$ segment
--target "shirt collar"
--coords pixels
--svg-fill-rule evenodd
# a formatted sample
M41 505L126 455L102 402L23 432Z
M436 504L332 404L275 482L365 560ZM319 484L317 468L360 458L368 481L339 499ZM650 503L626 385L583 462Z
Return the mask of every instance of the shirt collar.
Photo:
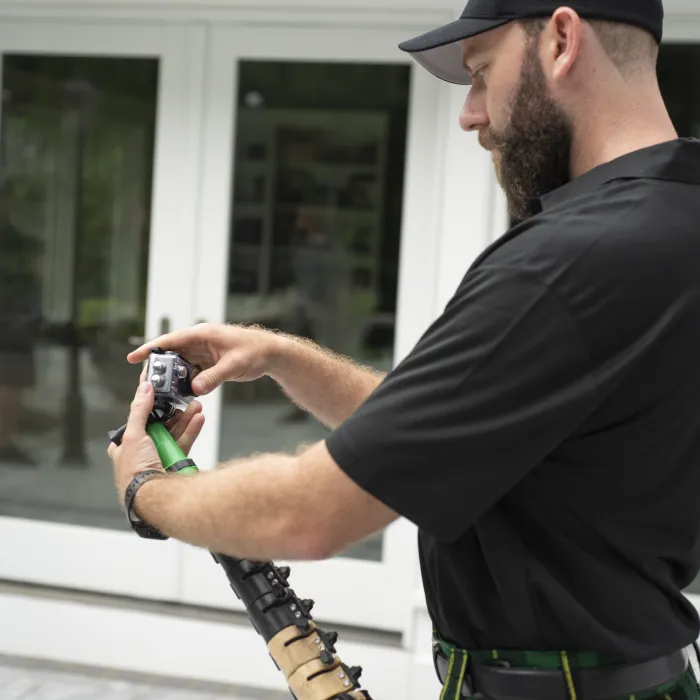
M557 189L539 198L539 210L544 211L582 194L592 191L609 182L622 179L659 179L700 185L700 140L692 138L680 138L673 141L663 143L632 152L607 163L600 165Z

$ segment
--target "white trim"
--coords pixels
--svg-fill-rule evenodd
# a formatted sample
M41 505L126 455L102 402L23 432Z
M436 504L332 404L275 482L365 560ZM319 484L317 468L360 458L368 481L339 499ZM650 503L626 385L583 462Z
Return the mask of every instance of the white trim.
M411 102L409 114L409 137L407 142L406 171L404 191L403 229L401 238L399 288L397 300L398 318L396 346L396 362L405 357L438 314L438 287L444 216L440 200L445 177L445 163L446 157L444 132L434 126L444 124L447 112L448 89L445 83L436 80L425 70L412 66L411 79ZM427 139L427 132L435 135Z
M46 21L63 20L86 22L105 20L172 22L212 22L261 23L266 25L272 20L285 26L322 24L346 27L388 27L405 34L401 38L408 38L408 34L427 30L458 17L464 3L447 0L432 2L425 0L357 0L351 7L341 0L193 0L150 0L123 2L118 0L0 0L0 18L4 21L16 18L39 19ZM694 0L666 0L664 35L668 40L697 41L700 28L700 13Z
M320 562L299 562L275 561L279 565L289 565L292 571L289 584L300 598L309 598L315 601L313 613L336 624L393 632L402 632L409 622L411 589L410 582L395 573L398 563L391 558L382 564L343 557ZM184 604L241 612L245 609L232 592L224 573L204 550L186 547L181 600ZM395 542L401 538L391 534L391 530L401 528L401 523L394 523L386 534L385 550L396 549Z
M0 25L0 50L5 51L22 51L48 54L55 53L66 53L78 51L80 55L92 55L122 57L129 56L147 56L158 57L163 55L171 44L169 40L172 34L168 32L154 32L151 26L136 27L132 24L124 23L117 25L91 22L91 32L82 31L85 27L79 22L57 23L43 17L38 20L19 15L11 18L5 17Z
M490 192L491 209L489 242L493 242L505 234L510 227L510 221L507 209L507 205L505 196L497 180L493 167L489 168L489 175L491 183Z
M381 631L405 633L412 624L414 582L411 573L416 562L416 531L413 525L404 520L399 520L386 529L384 536L385 560L381 563L341 557L321 562L298 562L276 561L276 565L287 565L291 567L290 586L300 598L312 598L315 602L313 613L336 624L361 627ZM243 613L244 607L231 590L225 575L207 551L185 545L182 588L179 598L182 603Z
M0 517L0 579L62 587L79 590L98 590L109 594L133 596L151 600L176 601L178 596L177 565L180 555L180 545L175 542L151 542L138 538L132 533L55 523ZM0 639L9 636L0 634Z
M136 673L197 682L232 684L285 695L286 685L270 658L263 642L247 621L240 623L231 620L225 614L201 616L189 613L184 615L176 608L165 610L140 609L117 604L101 605L91 601L76 601L39 595L0 591L0 616L5 630L12 630L12 634L0 635L0 654L92 667L117 672ZM377 641L352 639L341 632L337 647L341 659L349 665L363 666L362 685L376 698L415 700L437 697L439 691L430 656L430 622L423 614L419 624L419 635L412 649L400 649ZM699 612L699 596L689 596ZM324 629L333 629L332 625L320 623Z
M232 184L237 84L236 63L225 41L217 41L213 39L214 28L207 31L207 51L202 70L202 110L200 114L201 150L195 190L198 206L193 238L197 243L197 248L191 258L192 282L191 294L192 312L188 325L203 321L218 323L225 322L226 290L228 283L228 272ZM206 423L191 456L203 470L212 468L218 460L218 443L221 427L222 391L200 399L206 419ZM183 552L183 568L188 566L189 556ZM188 587L183 584L183 592Z
M448 2L442 6L431 6L416 2L414 7L396 7L396 2L373 2L365 4L332 3L326 0L303 4L282 0L278 2L259 1L254 3L222 0L211 2L155 0L143 3L87 0L74 2L36 2L30 0L0 2L0 19L24 18L57 21L89 22L110 20L144 22L224 22L268 24L272 21L288 26L332 25L346 27L384 27L404 32L402 40L454 19L456 15Z
M489 156L478 144L476 133L466 133L461 130L458 120L466 95L465 88L449 85L447 99L447 113L442 122L446 141L444 173L446 177L442 187L442 221L438 296L439 312L453 295L470 265L489 243L493 213L493 178Z
M410 351L438 314L438 287L443 212L440 205L441 187L444 180L445 161L444 136L434 125L444 123L447 88L445 84L435 80L425 71L412 65L411 78L411 101L409 111L409 129L406 150L405 181L403 199L404 204L400 256L395 363L401 361Z
M149 249L148 308L145 333L147 338L155 337L161 333L161 319L167 316L173 329L191 325L193 309L194 280L185 262L193 259L197 250L197 189L199 182L201 113L202 109L201 88L206 37L203 29L196 27L189 30L182 28L168 29L164 27L159 30L169 37L168 60L162 60L159 78L159 95L156 137L152 224Z
M670 14L667 12L664 28L664 43L673 43L686 42L697 44L700 40L700 6L697 13L678 13Z
M101 10L122 8L133 12L146 11L168 11L173 8L189 10L200 13L218 10L244 10L259 8L271 11L303 11L324 10L338 13L348 10L350 4L343 0L131 0L127 1L119 0L3 0L0 6L10 8L30 7L47 12L55 10L73 10L88 13L96 8ZM414 13L442 12L453 15L461 9L460 4L450 0L437 0L433 2L422 0L357 0L353 5L353 10L364 14L368 11L390 11L400 15L410 15Z
M286 686L269 655L264 642L250 623L236 624L223 618L219 621L178 615L176 611L169 613L116 607L0 592L0 616L5 630L12 630L11 634L0 634L0 653L18 656L139 673L210 682L234 684L272 691L285 691ZM409 652L393 647L344 639L342 634L336 646L340 658L349 665L359 665L363 667L362 685L378 698L417 698L410 693L411 659Z

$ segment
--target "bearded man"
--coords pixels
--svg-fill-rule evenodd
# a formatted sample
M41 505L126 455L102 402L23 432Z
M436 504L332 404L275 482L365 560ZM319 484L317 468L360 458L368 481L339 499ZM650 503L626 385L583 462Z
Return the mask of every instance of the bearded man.
M298 455L256 455L234 467L185 480L158 474L141 488L134 503L140 517L167 534L199 546L247 558L327 558L403 516L417 525L423 581L434 629L434 659L444 698L477 697L486 700L672 700L700 698L689 655L700 631L697 612L683 594L700 567L700 143L677 135L661 96L655 71L664 18L661 0L573 0L564 6L553 0L470 0L460 19L400 46L439 79L469 87L459 124L489 150L515 225L472 264L446 309L394 371L382 377L307 342L258 329L204 325L164 336L131 354L130 362L144 361L151 346L178 351L204 368L193 387L206 394L225 381L272 376L295 402L335 429L329 437ZM136 473L159 464L143 428L153 400L148 385L135 402L123 447L111 447L120 498ZM202 417L195 405L173 430L188 447L201 429Z

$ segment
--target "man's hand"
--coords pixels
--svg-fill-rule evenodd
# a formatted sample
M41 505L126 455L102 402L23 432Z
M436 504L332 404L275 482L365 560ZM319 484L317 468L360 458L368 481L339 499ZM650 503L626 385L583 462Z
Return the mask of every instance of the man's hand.
M131 364L146 361L152 348L176 352L202 370L192 379L192 389L196 396L209 394L226 381L247 382L267 376L271 377L291 400L331 428L335 428L348 418L383 381L385 374L356 364L351 359L331 350L326 350L310 340L272 331L256 326L198 324L193 327L163 335L131 352L126 358Z
M146 432L147 421L154 404L154 389L148 382L143 382L139 386L132 405L126 429L120 447L111 442L107 451L114 464L115 480L119 502L123 504L125 491L133 477L139 472L149 469L163 469L158 453L153 442ZM199 402L193 401L184 413L180 413L165 425L186 456L199 435L204 424L204 417L201 413L202 407Z
M163 335L131 352L127 357L128 362L135 364L146 360L151 349L157 347L165 351L173 351L183 356L187 361L200 367L202 371L193 379L192 387L196 395L207 395L226 381L248 382L261 378L268 372L282 338L277 334L259 327L246 327L231 325L216 325L203 323L190 328Z

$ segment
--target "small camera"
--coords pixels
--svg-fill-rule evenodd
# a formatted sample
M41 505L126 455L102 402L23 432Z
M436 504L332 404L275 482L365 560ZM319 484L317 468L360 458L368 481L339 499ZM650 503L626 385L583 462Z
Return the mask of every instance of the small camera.
M173 416L177 410L185 410L195 396L192 390L191 383L194 376L195 368L177 353L169 351L164 353L159 347L150 350L147 366L146 379L154 388L155 393L154 410L162 420L166 420Z

